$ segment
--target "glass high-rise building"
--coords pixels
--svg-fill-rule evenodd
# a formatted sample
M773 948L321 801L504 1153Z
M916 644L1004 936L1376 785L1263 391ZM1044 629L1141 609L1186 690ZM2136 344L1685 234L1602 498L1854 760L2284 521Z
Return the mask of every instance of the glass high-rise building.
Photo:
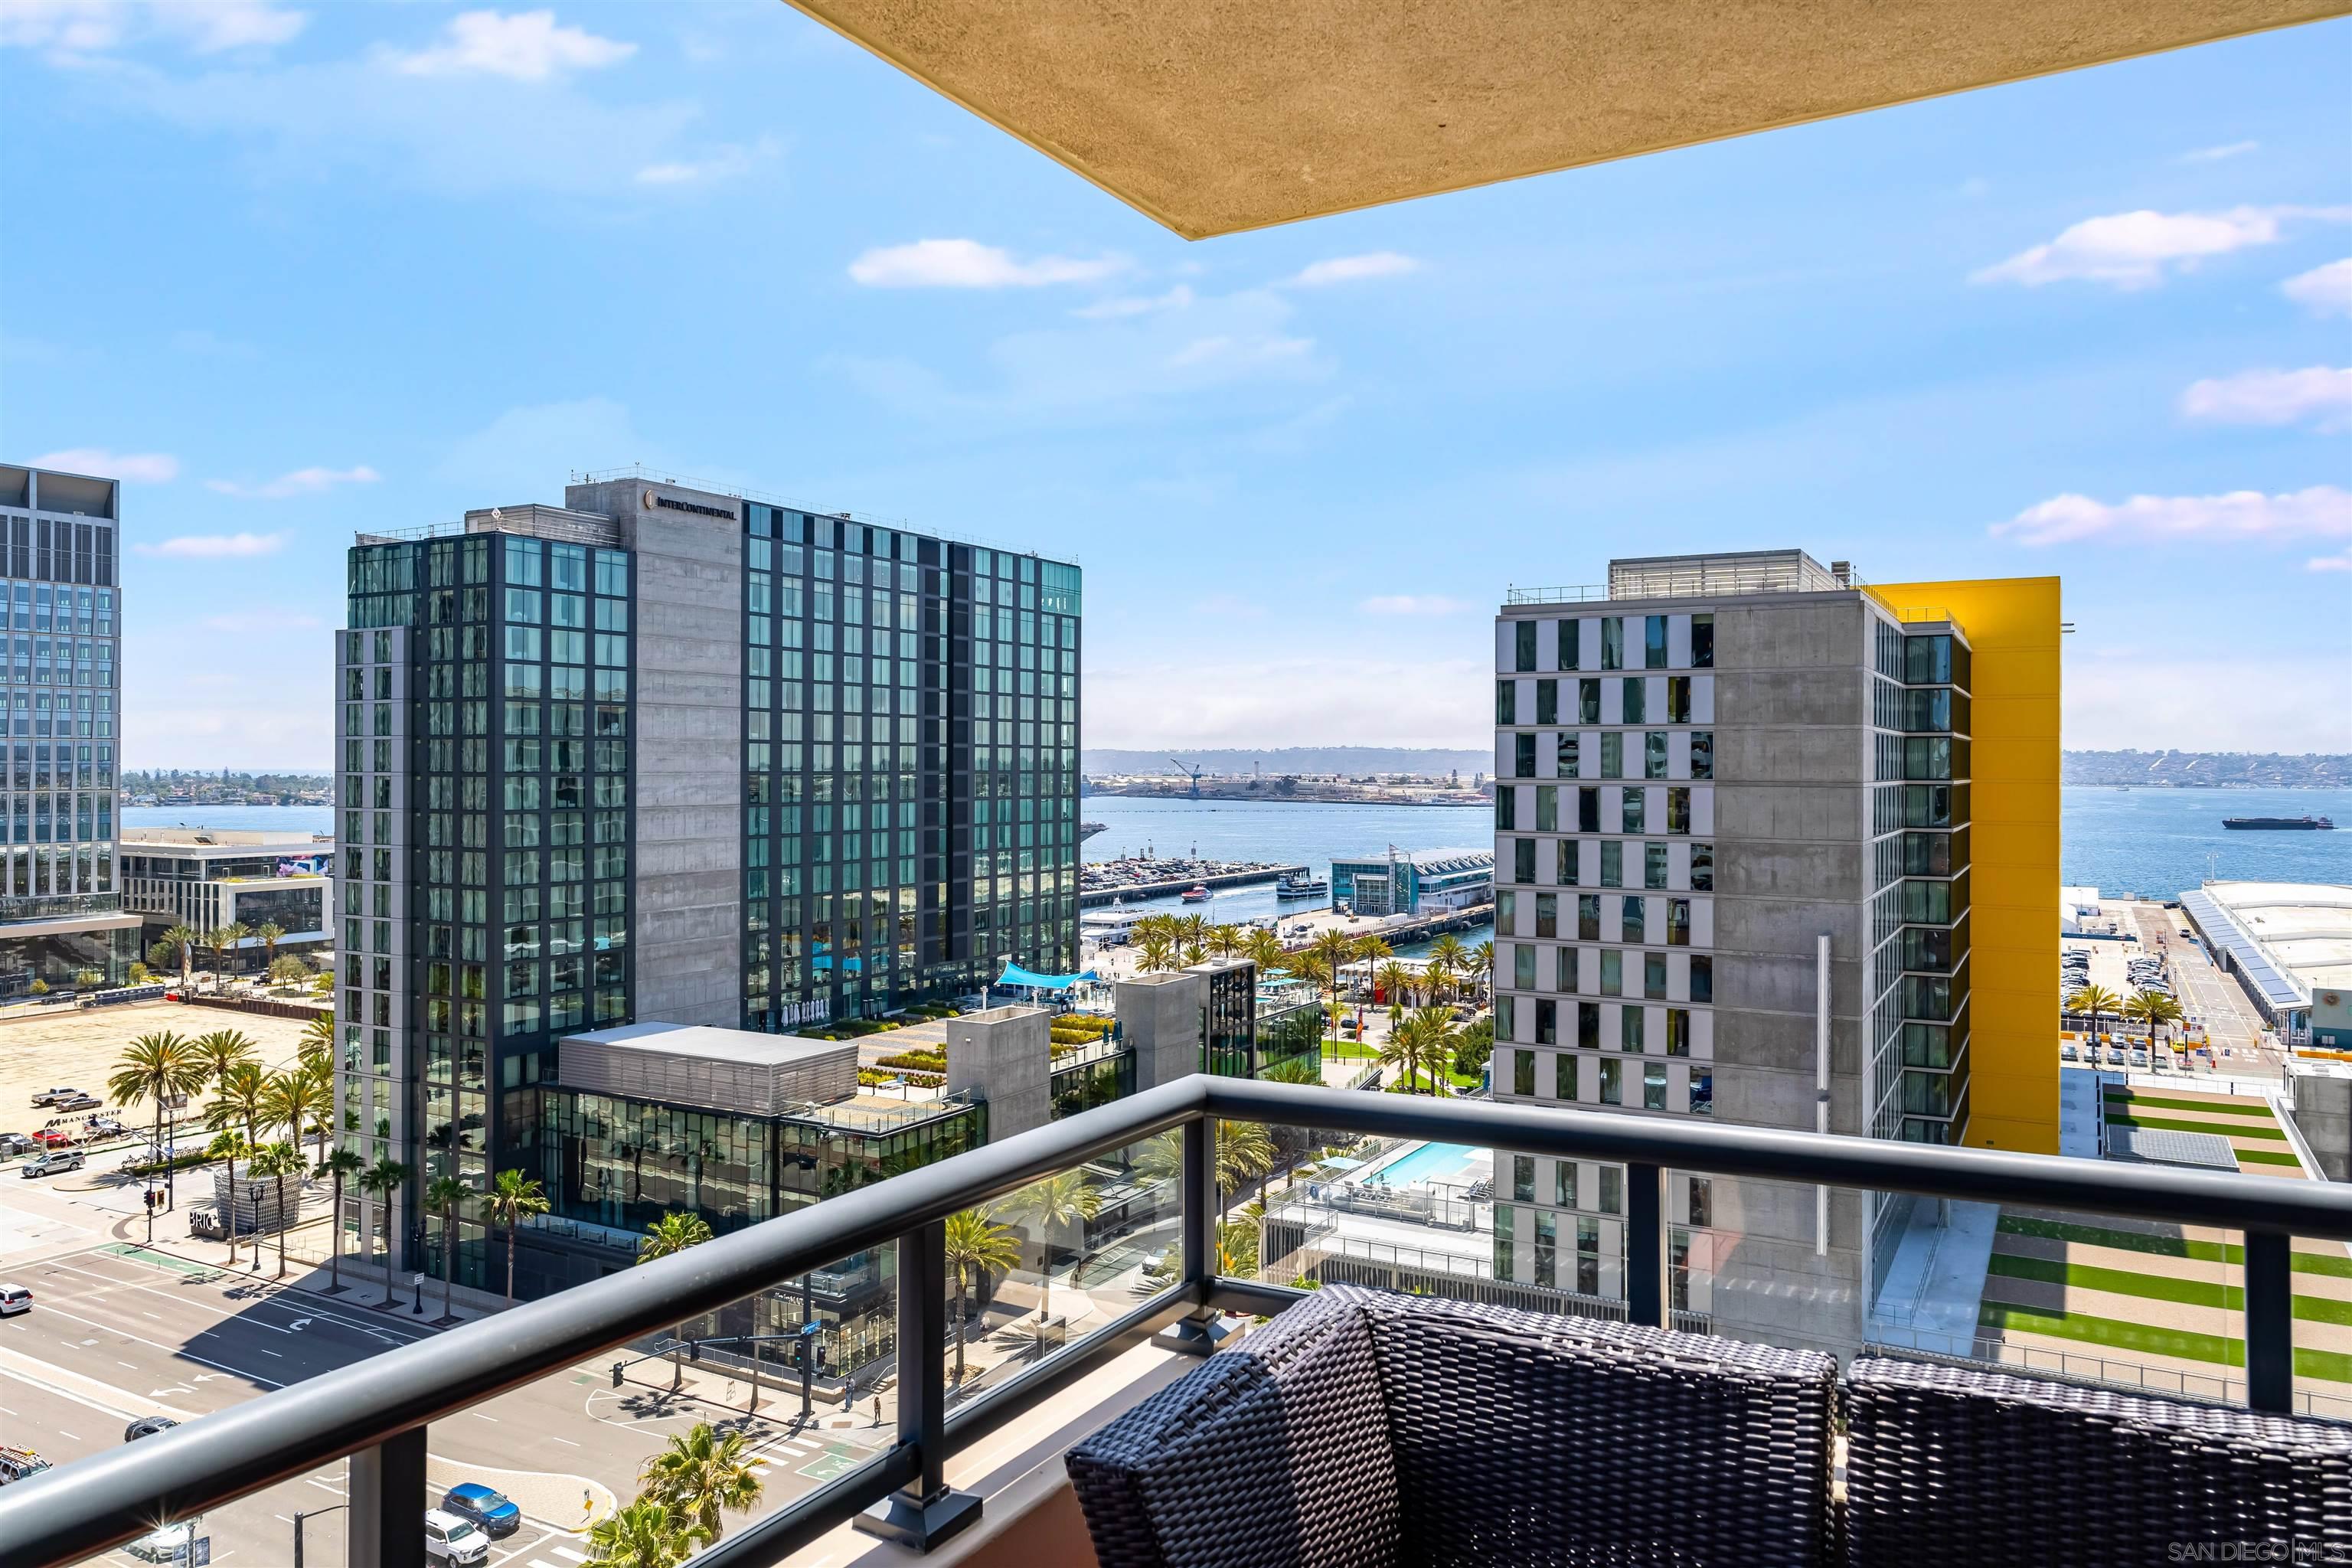
M115 851L120 587L118 578L121 486L113 479L0 464L0 996L122 983L138 951L139 917L122 913Z
M971 994L1008 961L1047 972L1076 965L1080 573L1073 565L629 474L568 486L563 503L472 510L457 527L361 538L351 552L349 621L337 641L341 952L339 1109L346 1140L364 1157L408 1163L415 1185L451 1173L476 1184L528 1157L564 1035L638 1021L788 1032ZM417 1266L427 1227L404 1201L389 1225L403 1268Z

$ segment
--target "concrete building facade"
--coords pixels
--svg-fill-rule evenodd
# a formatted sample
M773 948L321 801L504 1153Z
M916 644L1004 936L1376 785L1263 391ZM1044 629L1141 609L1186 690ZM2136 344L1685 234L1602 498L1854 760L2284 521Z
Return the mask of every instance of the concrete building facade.
M1076 962L1078 573L1076 567L631 474L569 485L562 504L483 508L452 529L362 538L350 553L350 624L337 639L341 899L347 937L341 1002L342 1126L363 1157L399 1159L420 1183L450 1172L478 1184L531 1148L536 1086L558 1081L563 1037L638 1022L783 1033L973 993L1006 962L1057 972ZM422 1258L433 1221L394 1225L408 1268Z
M121 984L138 951L139 919L122 912L115 854L117 733L121 599L117 577L121 486L112 479L0 464L0 609L6 613L5 658L0 659L0 996Z
M333 902L335 852L332 837L246 830L173 827L124 829L119 842L122 904L143 921L142 941L151 944L173 926L183 925L202 934L238 926L247 928L236 948L256 965L266 964L273 948L278 953L333 945L335 930ZM261 934L273 926L279 934L273 941Z
M2009 946L2037 940L2046 971L2047 912L2056 890L2055 584L1937 584L2029 595L2052 655L2045 690L2039 659L1985 662L1954 599L1861 585L1847 570L1789 551L1612 562L1606 595L1515 595L1497 618L1496 1096L1646 1115L1706 1115L1741 1124L1940 1142L2055 1147L2057 1096L2045 1005L2029 1037L2006 1020L1991 1042L1973 1002L1987 921L1972 896L1974 858L1984 848L2022 869L2001 882L1995 982L2009 986ZM1739 1335L1848 1350L1859 1343L1883 1239L1908 1210L1871 1194L1677 1174L1670 1195L1675 1306L1718 1318ZM1622 1290L1615 1171L1496 1152L1496 1279L1610 1295ZM1990 829L1973 814L1977 727L1990 697L2035 732L2000 764L2047 777L2047 794ZM2006 904L2035 875L2043 879L2028 929ZM1990 1060L1999 1111L1982 1117L1976 1086Z

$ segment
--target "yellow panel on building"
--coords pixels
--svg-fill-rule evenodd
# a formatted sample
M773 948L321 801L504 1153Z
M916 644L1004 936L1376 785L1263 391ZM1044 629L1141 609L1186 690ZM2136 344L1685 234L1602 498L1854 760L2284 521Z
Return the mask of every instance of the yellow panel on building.
M1873 591L1892 608L1941 607L1958 625L1972 650L1969 1115L1962 1139L1968 1145L2049 1153L2058 1152L2058 1071L2054 1002L2056 909L2060 884L2061 594L2057 577L1874 584Z

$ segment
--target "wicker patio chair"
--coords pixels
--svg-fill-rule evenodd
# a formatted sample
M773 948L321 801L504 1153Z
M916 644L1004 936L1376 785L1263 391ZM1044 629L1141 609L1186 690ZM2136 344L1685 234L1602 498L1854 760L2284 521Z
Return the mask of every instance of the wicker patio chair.
M1832 1357L1625 1325L1330 1286L1073 1447L1066 1461L1103 1568L1334 1568L1591 1563L1809 1564L1830 1561L1829 1469L1836 1364Z
M1853 1565L2121 1564L2220 1562L2352 1563L2352 1426L2327 1420L2272 1415L2166 1397L1887 1357L1861 1357L1848 1375L1847 1542Z

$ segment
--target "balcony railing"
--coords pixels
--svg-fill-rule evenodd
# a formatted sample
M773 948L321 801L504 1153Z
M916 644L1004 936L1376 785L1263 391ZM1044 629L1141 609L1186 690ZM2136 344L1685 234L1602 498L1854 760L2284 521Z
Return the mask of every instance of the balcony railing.
M1623 1164L1624 1317L1652 1326L1668 1322L1671 1251L1666 1173L1671 1170L2063 1209L2242 1230L2246 1401L2254 1409L2287 1413L2293 1397L2291 1237L2352 1240L2352 1193L2329 1184L1496 1103L1358 1093L1195 1076L822 1202L647 1266L629 1269L320 1375L126 1447L65 1465L0 1490L0 1539L10 1564L63 1565L349 1456L348 1562L355 1568L423 1568L427 1427L500 1394L886 1243L897 1247L898 1345L930 1349L901 1361L896 1445L694 1559L697 1567L773 1563L859 1513L911 1544L939 1540L976 1513L978 1500L944 1487L947 1458L1158 1330L1172 1348L1208 1349L1213 1312L1277 1313L1305 1292L1215 1274L1215 1121L1313 1127ZM949 1215L1171 1129L1182 1130L1181 1262L1168 1287L948 1413L944 1365L949 1331L944 1223Z

